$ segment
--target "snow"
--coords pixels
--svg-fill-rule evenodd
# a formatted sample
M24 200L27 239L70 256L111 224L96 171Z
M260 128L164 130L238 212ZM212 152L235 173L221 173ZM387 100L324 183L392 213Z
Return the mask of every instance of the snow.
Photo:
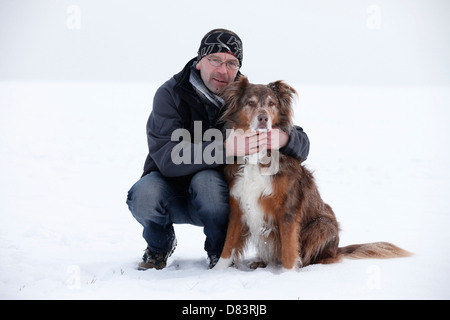
M5 299L450 299L450 239L450 201L448 196L450 172L447 162L449 155L450 87L423 87L305 86L292 84L300 93L295 109L296 123L304 127L311 140L310 158L304 163L313 170L323 198L332 206L341 224L341 245L377 241L392 242L414 253L414 257L388 260L345 260L339 264L309 266L298 271L288 272L275 268L254 270L230 268L224 271L208 270L202 228L186 225L175 225L179 245L164 270L137 271L136 267L145 247L141 227L130 214L125 202L128 189L140 176L146 153L145 126L157 84L146 83L80 82L0 82L0 298Z

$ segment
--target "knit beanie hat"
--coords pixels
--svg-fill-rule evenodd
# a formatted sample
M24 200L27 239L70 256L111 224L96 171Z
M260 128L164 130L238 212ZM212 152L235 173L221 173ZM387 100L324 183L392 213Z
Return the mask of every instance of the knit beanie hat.
M242 42L240 38L233 32L225 29L214 29L206 34L201 41L201 43L198 52L198 56L197 61L199 61L205 56L210 54L222 52L230 54L234 56L239 60L239 63L242 67L243 53Z

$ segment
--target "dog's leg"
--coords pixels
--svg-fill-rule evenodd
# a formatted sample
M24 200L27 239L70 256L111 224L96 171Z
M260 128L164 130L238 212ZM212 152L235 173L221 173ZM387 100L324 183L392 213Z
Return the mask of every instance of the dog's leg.
M322 216L313 220L302 229L300 233L300 244L301 248L300 253L302 260L303 266L306 266L310 264L321 263L331 263L339 261L340 257L337 255L338 251L339 237L339 226L334 216L330 215L328 216Z
M243 234L245 230L244 229L242 223L242 212L239 206L239 202L235 198L231 196L230 199L230 218L226 237L224 247L222 251L221 257L216 265L213 269L218 270L222 270L228 268L233 262L237 255L241 254L242 252L246 235Z
M298 265L296 264L299 260L298 249L298 234L299 230L298 224L293 221L282 221L279 225L280 238L281 244L281 260L283 268L289 270L297 269Z

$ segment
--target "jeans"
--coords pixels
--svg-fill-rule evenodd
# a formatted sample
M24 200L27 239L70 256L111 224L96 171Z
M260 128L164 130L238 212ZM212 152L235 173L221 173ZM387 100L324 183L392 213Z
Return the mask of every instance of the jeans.
M134 184L128 193L127 203L132 214L143 227L143 236L150 250L157 253L166 253L170 248L172 241L175 237L173 224L190 224L203 227L206 239L204 248L209 255L220 255L224 244L228 224L229 208L229 196L228 187L221 172L209 169L198 172L190 178L168 178L155 171L144 176Z

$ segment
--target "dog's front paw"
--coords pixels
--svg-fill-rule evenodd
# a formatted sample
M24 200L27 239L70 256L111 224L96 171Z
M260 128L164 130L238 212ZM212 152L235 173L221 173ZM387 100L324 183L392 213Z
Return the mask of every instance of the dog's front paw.
M249 268L254 270L258 268L265 268L267 267L267 263L261 260L258 260L254 261L249 264Z
M287 267L283 266L282 269L283 272L296 271L300 271L303 266L301 259L297 259L293 266L291 267Z
M224 270L231 266L232 262L232 258L223 258L221 257L217 263L212 269L213 270Z

